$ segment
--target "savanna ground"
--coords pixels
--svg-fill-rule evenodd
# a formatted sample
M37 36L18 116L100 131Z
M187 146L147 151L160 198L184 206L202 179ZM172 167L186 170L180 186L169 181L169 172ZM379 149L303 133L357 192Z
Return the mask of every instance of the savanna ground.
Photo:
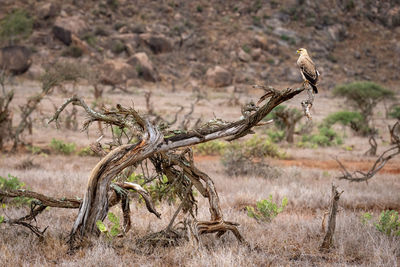
M102 237L71 255L67 254L68 247L66 242L78 210L51 208L39 215L36 222L43 228L48 226L43 242L25 228L0 224L0 262L5 266L35 266L54 265L77 266L119 266L123 265L158 266L327 266L398 266L400 262L400 237L389 237L379 232L371 223L363 224L361 219L364 212L371 212L376 220L382 210L389 209L400 211L400 158L395 158L368 183L351 183L335 179L341 174L333 158L338 156L349 169L367 169L377 158L362 155L369 147L367 139L355 136L347 129L343 145L325 148L299 148L294 145L278 144L287 155L286 160L266 159L280 171L274 175L249 175L233 177L226 174L218 156L196 156L197 166L214 180L225 219L240 223L240 230L249 245L240 245L230 232L219 239L212 235L202 236L199 246L190 241L176 247L170 247L148 250L137 247L136 240L150 233L165 229L178 205L163 203L156 207L162 215L160 220L146 210L144 205L132 200L131 205L132 228L125 237L110 240ZM98 157L65 156L52 153L48 155L32 155L27 149L21 149L15 154L2 154L0 160L0 176L5 177L9 174L19 177L31 190L56 197L83 197L90 171L98 161ZM78 147L85 147L100 136L96 127L91 127L88 133L64 129L62 122L59 130L45 123L55 110L74 90L68 86L65 91L57 89L40 104L40 109L34 113L33 135L25 135L24 140L46 150L52 138L76 143ZM228 121L240 118L240 107L227 104L231 93L209 90L202 93L204 97L196 106L192 116L207 121L215 116ZM179 105L184 105L186 112L195 98L195 93L179 90L173 93L170 89L151 88L153 93L151 100L156 111L172 118ZM344 191L340 199L334 243L334 247L327 253L318 252L323 238L322 221L329 204L332 182ZM285 195L289 201L285 210L269 223L260 223L247 216L246 206L253 205L259 200L267 199L270 194L278 203ZM121 104L127 106L134 104L136 109L142 112L146 111L144 94L146 90L131 88L132 93L106 92L104 96L107 105ZM322 92L316 96L313 109L313 121L319 122L330 113L344 108L346 104L341 99L333 99L328 92ZM379 130L378 154L388 147L389 139L387 125L394 121L384 119L383 104L375 110L374 123ZM17 81L14 87L16 94L13 104L14 118L18 118L18 104L24 104L27 96L40 89L37 83ZM7 207L0 212L12 219L26 214L27 208ZM208 203L198 195L198 220L209 218ZM238 94L242 103L252 99L256 101L263 92L252 89L245 93ZM75 90L89 103L93 102L91 87L79 86ZM24 159L31 159L36 167L28 169L18 168ZM297 96L287 105L299 107L303 96ZM110 210L122 218L119 206ZM85 118L80 109L78 119L80 125ZM102 142L110 141L109 135Z

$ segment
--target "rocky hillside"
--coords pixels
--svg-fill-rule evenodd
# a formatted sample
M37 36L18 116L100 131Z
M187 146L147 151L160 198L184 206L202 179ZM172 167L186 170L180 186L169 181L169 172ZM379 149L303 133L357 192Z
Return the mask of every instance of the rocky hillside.
M222 87L234 85L241 90L259 80L269 84L290 86L302 81L296 65L298 47L306 47L322 73L321 92L327 91L339 83L356 80L372 80L396 90L399 84L400 58L400 1L324 0L319 1L301 0L268 1L256 0L233 1L211 0L188 1L182 0L161 1L97 0L80 1L72 0L58 1L3 0L0 12L1 26L14 12L23 10L32 23L32 30L22 38L11 40L3 37L1 41L3 47L11 43L26 46L32 51L31 59L32 63L24 78L37 78L43 70L60 61L66 61L91 67L99 82L123 87L147 85L172 86L190 89L197 87Z

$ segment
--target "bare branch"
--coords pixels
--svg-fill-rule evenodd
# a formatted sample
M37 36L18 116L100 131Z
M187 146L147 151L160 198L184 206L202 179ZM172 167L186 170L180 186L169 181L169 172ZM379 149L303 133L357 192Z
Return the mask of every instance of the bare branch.
M368 172L365 173L360 171L356 171L351 174L342 163L337 159L336 160L341 168L342 170L342 176L338 177L338 179L342 179L347 180L351 182L361 182L365 181L366 182L370 179L379 171L384 167L386 163L394 157L400 154L400 138L399 133L395 133L395 131L391 131L391 140L396 141L395 145L384 151L375 162ZM389 129L394 129L399 122L396 122L392 128L389 127Z

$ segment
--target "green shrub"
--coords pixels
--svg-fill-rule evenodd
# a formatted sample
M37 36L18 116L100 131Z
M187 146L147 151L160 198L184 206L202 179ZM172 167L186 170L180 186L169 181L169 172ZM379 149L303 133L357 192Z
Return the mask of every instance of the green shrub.
M111 227L108 228L101 220L96 221L96 224L101 233L106 235L107 238L111 240L112 239L120 234L121 230L119 219L116 215L111 212L109 212L107 216L107 217L111 224Z
M390 109L389 116L393 118L395 118L399 120L400 120L400 105L395 105L397 106L394 106Z
M391 235L400 236L400 221L398 212L394 210L387 210L381 212L378 222L374 224L377 230L389 236Z
M169 203L175 203L177 196L177 187L179 187L179 184L172 185L165 174L149 182L146 181L144 176L141 174L132 173L128 178L127 181L141 185L150 195L154 202L160 202L164 199Z
M15 40L23 39L27 37L31 34L33 27L33 20L28 14L25 10L17 9L10 14L4 17L0 22L0 40L6 40L12 44Z
M82 49L76 46L72 45L64 49L61 55L65 57L69 57L78 58L82 56L83 54L83 53Z
M51 141L50 146L55 152L62 154L69 155L76 151L76 147L75 143L65 143L64 141L53 138Z
M21 182L17 177L13 176L10 174L8 174L8 178L7 178L0 176L0 189L3 190L14 190L25 189L25 183ZM8 203L10 203L18 205L29 204L32 199L31 198L23 197L15 197ZM4 202L6 198L0 196L0 203Z
M285 137L285 131L281 130L277 130L275 131L270 129L266 131L267 136L268 135L272 142L277 143L282 141Z
M385 234L389 236L400 236L400 221L399 214L397 211L393 210L385 210L387 211L382 211L378 219L378 221L373 223L373 224L378 231ZM371 221L372 221L373 216L369 212L362 214L362 216L361 220L364 225L366 225Z
M297 146L302 147L317 148L315 147L322 146L322 147L339 145L343 144L343 142L342 138L331 128L324 126L320 126L318 130L320 130L318 134L307 135L303 135L302 137L302 141L297 144Z
M263 161L263 157L284 158L286 153L281 153L268 137L262 137L255 134L252 138L244 142L238 142L240 141L233 142L227 145L221 158L221 161L227 174L230 175L246 175L250 174L259 176L260 175L269 178L274 178L279 176L280 172L276 169L270 166Z
M359 124L363 119L362 115L358 112L354 111L337 111L339 112L332 113L325 118L323 122L327 127L331 127L333 125L337 123L339 123L344 126L351 126L352 123Z
M246 207L248 216L255 219L259 222L271 222L278 214L282 212L285 207L287 206L288 200L286 197L283 198L280 206L279 207L277 203L274 203L272 199L272 194L271 196L270 194L269 199L265 199L260 201L257 201L256 206L256 208L249 206Z
M126 50L126 48L125 44L118 40L117 40L112 44L111 51L115 54L119 54Z
M97 42L97 40L96 36L92 33L88 33L86 34L81 38L84 40L92 47L95 47Z
M194 147L194 152L201 155L222 155L224 152L227 146L227 143L219 140L214 140L209 142L201 143L199 144Z
M81 149L77 152L78 157L79 156L96 156L96 155L90 147L85 147Z

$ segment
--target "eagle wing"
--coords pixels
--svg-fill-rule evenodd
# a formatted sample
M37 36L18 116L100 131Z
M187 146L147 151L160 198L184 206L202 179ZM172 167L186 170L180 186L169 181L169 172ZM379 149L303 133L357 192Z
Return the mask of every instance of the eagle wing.
M298 65L300 68L303 74L308 81L314 85L315 85L318 80L319 73L318 72L315 66L315 65L309 57L305 57L301 60L300 60Z

